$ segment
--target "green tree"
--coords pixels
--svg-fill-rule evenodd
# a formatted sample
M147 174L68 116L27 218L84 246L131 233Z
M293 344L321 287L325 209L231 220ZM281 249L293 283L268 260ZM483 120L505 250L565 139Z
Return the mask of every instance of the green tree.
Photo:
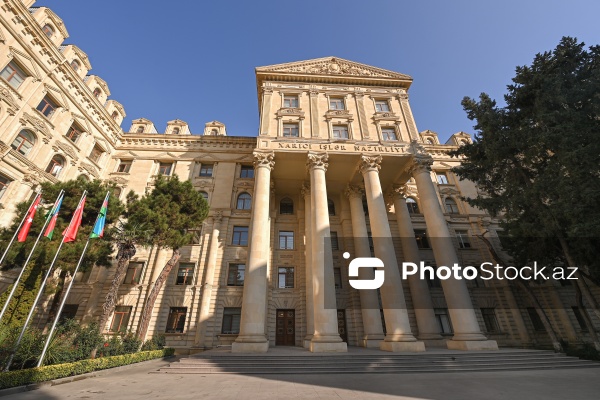
M534 260L549 266L560 264L580 268L576 281L577 299L585 316L594 341L598 342L582 300L600 317L597 303L588 286L600 277L600 248L597 244L600 232L600 142L597 137L600 127L600 47L591 45L588 49L574 38L564 37L553 51L537 54L530 66L516 67L516 74L504 98L506 105L501 107L485 93L481 94L478 101L467 97L461 102L470 119L476 121L477 134L473 143L460 148L452 155L463 158L461 165L453 170L462 178L474 181L482 192L477 197L465 199L472 205L485 210L494 216L501 216L504 233L503 245L515 261L523 265Z

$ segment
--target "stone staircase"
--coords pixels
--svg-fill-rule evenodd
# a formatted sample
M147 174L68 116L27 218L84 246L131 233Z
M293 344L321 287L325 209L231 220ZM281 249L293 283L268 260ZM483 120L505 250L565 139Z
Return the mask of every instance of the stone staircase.
M423 373L537 370L575 368L600 368L600 363L576 358L548 351L510 349L497 351L460 352L445 350L436 350L418 354L412 353L397 354L365 349L351 349L349 353L335 354L310 353L302 349L274 351L270 350L268 354L244 354L225 352L214 352L210 351L182 358L155 372L173 374L320 374L385 373Z

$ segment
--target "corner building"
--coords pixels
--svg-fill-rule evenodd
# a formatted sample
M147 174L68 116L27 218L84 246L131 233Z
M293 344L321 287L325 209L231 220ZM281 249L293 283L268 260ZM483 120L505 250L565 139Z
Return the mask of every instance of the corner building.
M348 346L364 346L389 351L423 351L434 346L466 350L493 350L499 345L527 347L549 343L526 297L505 281L486 281L401 279L399 265L405 261L438 265L475 265L491 260L487 248L475 237L486 232L497 246L498 222L459 199L478 193L472 182L461 181L449 171L461 161L447 154L472 138L461 131L442 144L434 131L418 131L409 105L410 76L338 58L330 57L256 68L256 76L260 119L257 137L229 136L222 122L208 121L201 134L192 134L187 122L177 119L168 122L165 132L159 133L150 119L135 119L127 133L120 128L125 108L111 98L107 83L90 73L91 65L84 51L63 41L69 36L62 20L46 7L33 7L34 1L5 0L0 8L0 57L5 63L0 67L0 223L6 226L12 220L16 203L29 199L40 182L73 179L103 179L117 183L122 200L130 190L142 194L150 190L157 174L189 179L210 203L210 214L202 226L196 228L193 242L181 249L182 256L157 300L148 335L166 334L167 344L184 354L229 345L233 352L266 352L271 346L303 346L314 352L345 352ZM130 263L114 314L104 329L107 334L136 330L144 300L169 255L164 250L140 249ZM94 268L78 275L63 314L86 322L98 320L114 269ZM552 283L542 299L549 307L549 317L565 338L586 338L571 289ZM352 258L374 256L384 261L386 281L379 290L356 290L349 286L348 265ZM0 289L4 292L19 271L11 270L0 274ZM46 318L52 302L51 296L42 306L39 319ZM373 273L362 267L359 277L368 280Z

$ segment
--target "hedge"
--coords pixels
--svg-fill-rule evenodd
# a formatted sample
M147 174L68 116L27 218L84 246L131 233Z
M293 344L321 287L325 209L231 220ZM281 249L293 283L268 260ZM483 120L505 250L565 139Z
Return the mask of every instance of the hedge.
M173 355L175 349L169 348L159 350L145 351L129 354L91 359L83 360L71 363L59 364L21 370L0 373L0 389L2 389L36 383L88 373L96 371L140 362Z

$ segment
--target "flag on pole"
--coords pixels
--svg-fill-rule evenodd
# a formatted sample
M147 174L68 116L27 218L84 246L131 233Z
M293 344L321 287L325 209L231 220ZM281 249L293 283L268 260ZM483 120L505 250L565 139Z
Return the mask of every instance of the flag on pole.
M63 232L64 242L70 242L75 241L77 234L79 228L81 224L82 218L83 209L85 204L86 196L84 195L75 211L71 221L69 225Z
M56 201L53 207L47 216L51 218L44 233L44 236L51 240L53 235L54 229L55 228L58 216L58 213L60 209L64 195L63 193Z
M93 229L90 235L90 238L98 238L103 237L105 224L106 220L107 210L110 193L111 192L107 192L107 194L103 202L97 218Z
M18 242L24 242L27 237L37 210L41 200L41 193L38 193L34 201L31 205L29 209L25 220L17 236Z

